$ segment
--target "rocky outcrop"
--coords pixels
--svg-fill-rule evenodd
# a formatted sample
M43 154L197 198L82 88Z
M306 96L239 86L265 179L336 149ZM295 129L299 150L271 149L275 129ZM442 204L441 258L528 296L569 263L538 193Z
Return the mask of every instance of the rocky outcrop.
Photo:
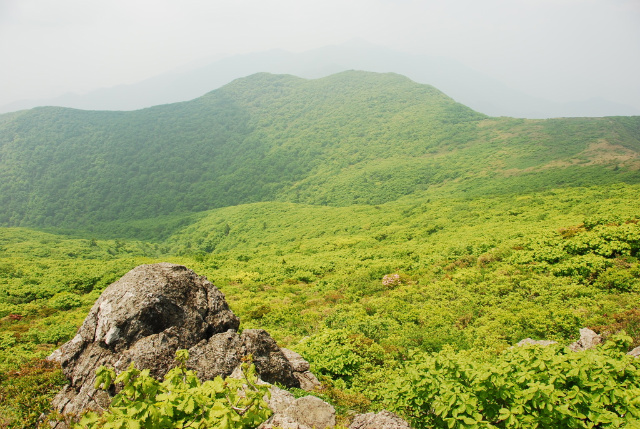
M591 349L603 342L602 337L596 333L592 330L587 328L583 328L579 330L580 334L580 339L577 341L569 345L568 348L572 351L577 352Z
M265 330L246 330L238 335L239 320L228 307L223 295L211 282L183 266L166 263L139 266L108 287L94 305L74 338L53 353L49 358L60 363L70 384L54 398L53 405L59 412L77 414L88 408L99 409L109 406L110 397L106 392L94 390L95 370L102 365L113 367L119 372L127 368L132 361L141 369L149 369L153 376L160 378L174 365L175 351L188 348L190 356L186 366L196 371L203 381L219 375L228 376L239 366L243 357L251 354L260 379L272 383L277 382L289 387L299 387L300 383L289 360ZM294 366L299 368L303 364L296 359Z
M395 414L385 410L378 413L369 413L357 415L349 426L349 429L411 429L411 426L404 420Z

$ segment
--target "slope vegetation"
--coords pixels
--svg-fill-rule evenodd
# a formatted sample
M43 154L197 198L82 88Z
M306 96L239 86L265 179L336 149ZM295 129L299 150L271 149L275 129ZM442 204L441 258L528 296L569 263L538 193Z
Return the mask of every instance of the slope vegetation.
M48 228L89 232L98 236L122 236L159 239L194 219L187 215L212 209L262 201L296 202L314 205L382 204L419 191L475 196L540 190L552 187L639 181L640 118L557 119L545 121L487 117L457 103L430 86L415 83L399 75L350 71L312 81L284 75L257 74L234 82L193 101L128 112L81 111L61 108L40 108L0 116L0 225Z
M105 287L138 264L163 261L182 263L211 279L222 290L245 328L267 328L278 342L303 354L327 387L320 395L336 404L344 425L354 412L386 407L405 416L415 428L522 427L632 427L640 418L640 369L626 352L640 344L640 185L639 181L640 117L533 121L485 117L457 103L431 87L416 84L400 76L349 72L318 80L260 74L236 82L194 101L131 112L91 112L46 108L0 116L0 348L0 427L35 427L52 394L65 382L58 369L41 359L70 338ZM604 346L584 354L570 354L565 349L582 327L590 327L607 339ZM558 341L550 348L509 348L524 337Z

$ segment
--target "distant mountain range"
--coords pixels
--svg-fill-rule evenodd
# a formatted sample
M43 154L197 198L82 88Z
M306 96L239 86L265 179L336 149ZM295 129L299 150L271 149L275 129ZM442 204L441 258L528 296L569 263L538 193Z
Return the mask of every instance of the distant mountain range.
M292 53L279 50L234 56L214 60L208 63L157 76L138 83L96 90L83 95L68 94L52 99L19 101L0 107L0 113L9 112L41 106L58 106L89 110L134 110L162 104L191 100L238 78L261 72L293 75L305 78L318 78L348 70L359 70L377 72L393 72L404 75L419 83L433 85L457 101L487 115L529 118L623 116L640 114L639 109L597 98L569 103L557 103L527 95L511 88L494 79L447 58L408 54L362 42L355 41L349 43L321 48L301 53Z
M431 86L416 83L401 75L350 71L315 80L262 73L239 79L195 100L127 112L87 111L56 107L45 107L0 115L0 226L17 226L101 230L113 233L112 225L161 217L184 216L216 208L262 201L275 201L338 206L383 204L413 193L440 189L463 196L514 193L558 187L640 182L640 117L588 118L542 120L491 118L458 103ZM159 221L149 223L159 229Z

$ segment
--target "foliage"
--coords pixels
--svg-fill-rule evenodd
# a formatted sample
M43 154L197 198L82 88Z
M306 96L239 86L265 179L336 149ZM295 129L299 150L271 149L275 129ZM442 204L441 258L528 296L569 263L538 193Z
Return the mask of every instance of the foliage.
M129 112L104 112L45 107L2 116L0 123L0 226L50 228L92 238L132 238L160 241L198 219L198 213L216 208L268 201L338 206L384 204L440 186L459 196L500 195L568 187L640 182L637 166L639 118L581 118L542 120L489 118L459 104L429 85L419 85L400 75L349 71L313 81L287 76L260 74L237 80L196 100ZM205 250L211 252L228 231L222 225L209 238Z
M57 364L43 359L36 359L25 362L19 369L0 372L0 428L32 428L37 426L40 416L50 408L50 401L54 394L65 384L66 380ZM2 343L0 336L0 348Z
M200 428L212 427L224 429L239 428L255 428L272 414L263 398L269 394L268 385L257 384L257 377L254 366L248 362L243 363L243 379L222 378L218 376L213 380L201 382L193 371L185 369L189 353L185 350L179 350L175 353L178 365L167 373L161 383L150 376L148 370L137 370L132 362L128 369L116 376L115 370L104 367L97 369L95 387L108 390L113 383L122 383L122 390L115 395L108 410L101 414L89 412L82 417L78 427L87 428L183 428L187 427Z
M197 100L130 112L92 112L43 107L0 117L0 317L0 414L14 427L32 424L60 382L59 372L30 363L70 339L103 289L138 264L165 261L183 263L213 281L224 293L245 328L265 328L281 343L302 352L328 387L326 394L341 410L392 407L412 418L415 426L556 427L611 427L637 419L637 365L622 353L628 344L615 336L623 328L640 344L640 174L638 169L640 117L531 120L487 117L462 106L430 86L416 84L401 76L351 71L316 80L261 74L238 80ZM114 379L124 384L108 413L87 415L82 423L88 427L169 427L199 423L244 427L267 417L251 369L245 381L200 381L184 367L184 354L162 383L133 367L116 377L112 370L102 369L98 377L104 388ZM607 348L571 355L559 347L508 349L510 345L526 337L551 339L567 344L583 326L591 326L610 340ZM228 401L238 408L254 407L239 416ZM245 397L237 396L242 384L247 384Z
M485 350L491 355L526 337L571 342L580 327L589 326L608 337L625 328L638 344L639 270L637 240L639 211L638 185L617 185L566 188L532 193L464 197L445 185L376 206L329 207L280 202L265 202L217 209L206 213L161 243L66 236L20 228L0 228L0 373L17 370L33 357L44 357L63 342L70 339L103 289L137 264L164 261L182 263L211 279L225 294L233 311L240 316L243 328L265 328L281 344L301 352L328 387L327 396L342 410L393 406L391 399L380 395L388 392L387 381L413 353L471 353L464 350ZM384 285L384 276L399 275L392 288ZM50 394L33 393L33 401L48 400ZM479 365L488 358L474 355L468 359ZM10 410L14 405L0 404Z
M603 348L576 353L567 351L558 346L531 346L511 348L494 357L489 357L483 360L472 359L465 354L446 351L433 355L415 355L386 394L388 402L398 411L409 417L416 428L502 428L529 427L584 428L634 427L640 423L640 367L633 357L624 354L630 342L629 336L612 337Z
M297 347L298 351L313 362L315 374L328 376L333 380L343 380L343 387L351 387L354 379L359 375L372 371L383 364L385 359L385 352L377 343L361 335L352 334L344 330L327 330L303 340Z

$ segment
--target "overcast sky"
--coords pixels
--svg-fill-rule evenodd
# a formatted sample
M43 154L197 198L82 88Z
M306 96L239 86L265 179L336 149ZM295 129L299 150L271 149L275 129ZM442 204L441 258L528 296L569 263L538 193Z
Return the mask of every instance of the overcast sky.
M359 38L372 43L411 53L446 56L493 77L516 89L555 101L581 100L597 96L640 108L640 0L179 0L0 0L0 105L21 99L53 97L68 92L81 92L126 83L133 83L205 58L278 49L298 52Z

